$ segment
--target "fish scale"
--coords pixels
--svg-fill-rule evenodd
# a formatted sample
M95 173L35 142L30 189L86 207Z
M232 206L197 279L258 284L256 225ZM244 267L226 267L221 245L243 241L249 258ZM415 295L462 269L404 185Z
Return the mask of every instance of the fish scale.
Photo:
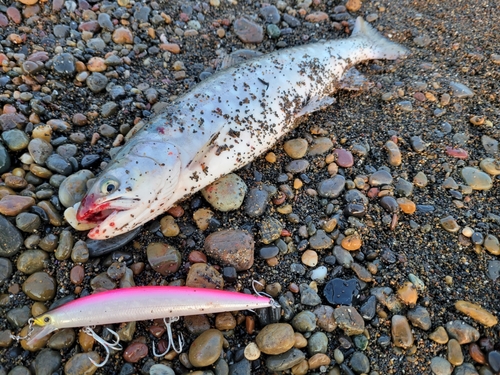
M97 179L80 204L75 205L78 222L98 224L87 235L94 239L105 239L127 232L165 212L176 203L225 175L247 164L266 151L295 126L297 118L326 107L334 102L332 95L341 84L344 73L353 81L361 81L359 74L352 74L351 68L359 62L370 59L395 59L406 55L407 50L383 37L362 19L358 17L351 37L343 40L334 40L275 51L221 71L202 82L191 91L181 96L134 135L113 159Z

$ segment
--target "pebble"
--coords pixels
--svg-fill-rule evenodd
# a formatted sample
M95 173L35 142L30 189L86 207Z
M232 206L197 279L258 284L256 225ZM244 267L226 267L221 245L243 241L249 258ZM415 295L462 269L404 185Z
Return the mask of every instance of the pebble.
M68 53L61 53L54 57L52 62L52 66L55 72L61 75L71 76L75 73L76 69L75 63L75 59L72 54Z
M274 323L266 326L260 331L256 338L256 343L260 351L266 354L273 355L281 354L293 347L295 340L294 331L291 325L287 323Z
M55 373L61 365L62 360L61 355L58 350L54 350L47 348L45 348L38 353L32 364L36 375L47 375Z
M173 369L167 365L158 363L150 367L149 371L149 375L175 375L175 373Z
M165 237L175 237L180 233L180 229L178 225L175 221L175 218L170 215L165 215L160 221L160 229L162 233ZM207 222L207 228L208 226L208 220ZM192 217L194 218L195 213Z
M307 250L302 254L301 259L301 261L306 265L310 267L314 267L317 265L318 261L318 253L312 250Z
M498 324L498 318L494 315L480 306L476 304L466 301L460 300L455 302L455 308L461 312L487 327L492 327Z
M309 244L313 250L324 250L329 248L333 245L333 241L332 238L328 236L324 230L318 230L309 240Z
M287 141L284 143L283 148L287 155L293 159L300 159L305 156L306 152L307 152L308 144L307 140L306 140L302 138L295 138L297 139L292 139Z
M307 347L308 352L311 357L315 354L320 353L326 353L328 345L328 339L325 333L321 332L314 332L308 340Z
M457 82L450 82L450 88L452 92L452 95L458 98L465 98L472 97L474 96L474 92L464 84Z
M175 273L179 268L181 264L182 258L180 252L173 246L163 243L152 243L148 245L146 252L149 263L154 270L164 276L166 276Z
M392 141L387 141L385 145L386 148L388 152L388 160L389 164L393 166L397 166L401 165L402 161L401 151L396 143Z
M260 223L260 231L259 231L261 238L261 242L265 244L269 244L274 241L278 240L281 236L283 228L282 223L278 220L272 217L265 217Z
M213 208L223 212L232 211L238 209L242 204L248 189L246 184L238 175L231 173L219 179L201 190L202 195Z
M388 185L392 184L393 180L392 176L391 175L388 171L382 169L377 171L373 173L369 176L369 184L372 186L377 186Z
M354 352L349 362L349 364L352 370L357 374L368 374L370 370L370 363L368 358L364 353L357 351L355 352Z
M123 358L126 362L131 363L136 363L147 356L148 354L148 346L145 344L137 341L132 343L123 351Z
M325 354L322 353L318 353L309 358L308 362L308 366L310 370L311 370L317 369L323 366L327 366L330 365L331 360L329 356Z
M224 339L222 334L219 330L213 329L209 329L198 336L192 343L189 348L189 362L196 367L203 367L211 365L218 359L221 353L223 343Z
M307 160L303 159L297 159L299 160L294 160L289 163L285 166L285 171L294 174L305 172L309 166L309 162Z
M349 251L355 251L361 248L362 244L362 242L361 237L357 234L354 234L347 236L342 239L341 244L342 248Z
M416 306L416 307L408 311L407 316L410 321L412 325L426 331L430 329L432 324L428 310L424 307L420 306Z
M317 319L317 326L324 331L328 332L332 332L336 329L337 325L333 315L334 310L331 306L325 305L321 305L315 308L313 312Z
M93 72L93 73L89 75L85 82L90 90L94 93L98 93L104 90L108 84L108 80L104 74L97 72Z
M294 316L291 322L292 325L295 330L301 332L309 332L313 331L316 327L316 318L315 314L310 311L305 310L301 312Z
M203 231L207 230L209 228L211 220L212 219L214 215L213 211L207 208L203 208L196 210L193 214L193 218L195 221L198 228ZM173 234L173 230L168 232ZM177 227L178 229L178 225L176 225Z
M491 367L493 371L497 373L500 372L500 351L498 350L493 350L488 353L488 362Z
M114 43L119 44L133 44L133 34L128 28L122 27L115 29L112 35L112 39Z
M0 213L6 216L15 216L24 211L28 209L35 204L35 200L31 197L16 195L7 195L0 200Z
M191 264L186 280L186 286L195 287L214 289L223 289L224 283L223 279L220 273L213 267L209 265L202 263L197 263L192 265Z
M67 349L71 347L75 342L76 337L74 329L66 328L68 329L63 329L59 330L52 335L48 341L47 346L52 349L59 350Z
M464 358L461 347L457 340L453 339L452 339L448 341L447 348L447 358L450 363L454 366L457 366L462 364L464 360Z
M448 342L449 338L447 333L444 327L440 326L433 331L433 332L429 334L429 338L439 344L445 344Z
M485 237L483 245L486 250L493 255L500 255L500 243L499 239L495 236L491 234L489 234Z
M448 232L452 233L456 233L460 230L460 226L459 226L454 218L451 215L444 218L440 219L440 223L443 228L444 229Z
M305 305L311 306L315 306L321 303L321 299L315 290L311 288L311 287L304 283L300 285L300 291L301 303Z
M434 375L451 375L453 369L451 364L445 359L441 357L435 357L431 359L431 361L430 368Z
M485 158L487 159L483 159L480 163L480 168L485 172L489 174L489 175L496 176L500 175L500 163L494 159L492 158Z
M36 250L26 250L21 253L17 260L16 266L18 270L26 274L26 275L30 275L34 273L42 270L49 265L49 256L47 252L40 250L34 249Z
M9 221L2 215L0 215L0 256L8 258L17 254L21 247L23 243L23 237L17 228Z
M407 214L413 214L416 210L416 204L412 201L406 198L397 198L397 203L402 211Z
M95 177L91 171L83 169L78 171L64 179L59 188L58 196L60 201L63 206L67 207L71 207L82 200L83 197L87 190L86 183L87 185L88 180Z
M336 157L335 163L336 162L338 166L346 168L352 167L354 164L354 159L352 154L350 151L343 149L335 149L333 153L337 156Z
M261 216L265 213L268 204L272 195L276 192L275 188L270 186L264 185L265 186L252 188L247 195L244 207L245 214L253 218Z
M315 156L324 154L333 148L333 143L330 138L324 137L318 137L314 139L308 151L308 155L311 156Z
M409 281L408 281L404 283L402 287L397 290L397 294L401 301L407 305L413 305L417 302L418 296L417 290L415 286Z
M356 12L361 9L361 6L362 4L360 0L348 0L345 5L346 9L351 12Z
M321 181L318 185L317 189L318 193L321 197L328 198L335 198L339 196L344 190L345 186L345 179L342 175L337 175L332 178Z
M473 327L466 323L460 320L454 320L446 323L445 327L447 332L450 337L455 339L461 344L465 344L477 341L480 336L479 332Z
M245 347L244 352L245 358L250 361L252 361L256 360L260 358L261 352L255 342L251 342Z
M406 317L401 315L393 315L391 322L391 331L393 342L396 347L400 347L406 349L413 345L414 339L410 326Z
M215 321L215 326L218 330L223 331L231 330L235 328L236 326L236 320L232 314L228 312L224 312L226 313L221 313L217 314Z
M259 25L245 18L240 18L235 20L233 24L233 28L235 33L242 42L246 43L250 43L257 44L262 42L264 35L263 28Z
M337 323L339 328L343 330L345 334L349 336L362 334L365 328L365 324L363 319L356 309L351 306L339 306L334 311L334 317Z
M301 362L305 359L305 355L300 349L292 348L286 352L279 355L268 356L265 363L268 371L275 372L288 370Z
M242 271L250 269L254 262L254 241L253 236L245 231L239 230L224 230L210 234L205 241L204 250L207 255L216 259L226 266L232 266L238 271Z
M90 375L94 374L98 369L89 359L91 359L95 362L98 363L102 360L97 352L91 351L93 352L82 353L78 353L72 356L65 365L64 368L65 375L79 375L83 374Z

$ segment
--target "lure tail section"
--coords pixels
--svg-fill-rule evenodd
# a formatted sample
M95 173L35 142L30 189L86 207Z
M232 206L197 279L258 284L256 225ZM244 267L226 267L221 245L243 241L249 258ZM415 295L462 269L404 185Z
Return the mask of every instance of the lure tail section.
M402 46L389 40L382 35L369 24L361 17L357 17L354 28L352 33L351 38L356 39L368 44L368 46L370 53L369 59L383 59L394 60L409 55L409 50Z

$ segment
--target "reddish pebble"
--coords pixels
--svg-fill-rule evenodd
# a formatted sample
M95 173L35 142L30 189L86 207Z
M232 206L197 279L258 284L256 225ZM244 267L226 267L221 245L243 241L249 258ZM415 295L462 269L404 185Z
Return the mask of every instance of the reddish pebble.
M180 13L179 17L182 22L188 22L190 18L191 17L187 14L183 12L181 13Z
M376 198L378 195L380 191L378 188L370 188L368 191L367 196L372 199Z
M167 342L165 339L162 339L158 342L156 351L159 353L165 353L169 348L168 340Z
M447 145L446 150L447 155L457 158L462 159L467 159L468 157L468 152L465 150L461 148L458 148L458 149L448 146Z
M78 26L78 30L81 31L86 31L94 33L100 31L101 28L98 22L96 21L86 21L88 22L83 22Z
M207 258L205 254L199 251L193 251L189 254L188 259L190 263L207 263Z
M72 284L78 285L82 283L84 279L85 273L84 267L80 265L76 265L71 269L70 274L70 280Z
M293 283L290 283L288 289L293 293L298 293L299 291L299 286L297 284Z
M291 233L287 230L286 229L282 229L281 233L281 237L290 237L291 235Z
M352 153L344 149L337 149L333 151L337 158L336 160L336 164L341 167L347 168L353 166L354 162Z
M61 10L64 4L64 0L53 0L52 7L53 11L57 12Z
M160 44L159 46L161 50L168 51L172 53L176 54L180 53L180 47L178 44L172 43L162 43L164 44Z
M148 354L148 346L143 343L138 342L134 342L127 347L123 353L123 357L126 362L132 363L136 363L147 356Z
M175 218L179 218L183 216L184 214L184 209L180 206L172 206L167 212L167 213Z
M46 51L38 51L33 53L28 57L28 61L38 62L39 61L44 62L48 61L50 57Z
M480 348L478 344L474 343L473 343L469 345L469 353L472 359L476 362L480 364L486 364L486 357L485 355Z
M426 99L425 95L421 92L417 92L414 94L414 98L419 101L424 102Z
M1 53L0 54L0 65L3 65L3 62L6 61L8 62L9 60L7 56L5 54ZM0 17L1 19L1 15L2 15L0 12Z
M164 334L166 330L165 326L153 325L149 327L148 330L151 334L157 338L159 338Z
M74 125L79 126L84 126L88 124L88 120L86 116L84 114L80 113L75 113L72 118L72 121Z
M277 205L281 205L286 199L286 195L284 193L280 192L279 191L277 197L273 199L273 204Z
M18 9L14 7L9 7L6 12L8 17L15 23L18 24L21 22L22 18L20 13Z

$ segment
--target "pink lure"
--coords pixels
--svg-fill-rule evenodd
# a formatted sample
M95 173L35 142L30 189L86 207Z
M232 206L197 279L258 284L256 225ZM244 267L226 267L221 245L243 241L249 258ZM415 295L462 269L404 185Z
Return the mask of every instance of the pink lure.
M35 329L29 340L37 340L58 329L101 325L135 321L213 313L271 307L276 303L271 298L235 292L209 289L174 286L142 286L107 291L80 298L63 305L34 319L34 326L42 327L42 329Z

